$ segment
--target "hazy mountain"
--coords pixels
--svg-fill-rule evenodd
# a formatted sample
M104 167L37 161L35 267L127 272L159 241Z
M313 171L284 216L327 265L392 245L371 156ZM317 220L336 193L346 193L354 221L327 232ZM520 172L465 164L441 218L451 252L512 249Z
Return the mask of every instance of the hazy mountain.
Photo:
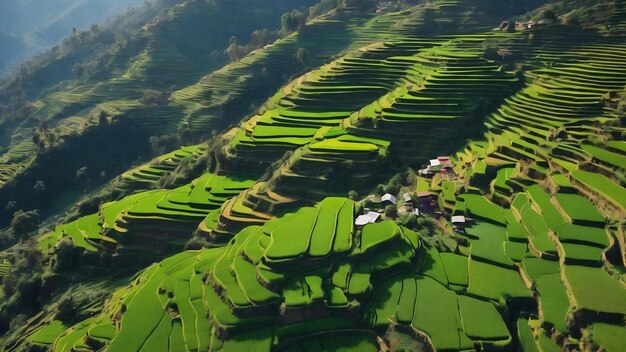
M74 27L78 29L87 29L93 24L101 22L111 15L129 6L141 2L137 0L2 0L0 4L0 75L4 75L20 61L27 58L52 46L71 33Z

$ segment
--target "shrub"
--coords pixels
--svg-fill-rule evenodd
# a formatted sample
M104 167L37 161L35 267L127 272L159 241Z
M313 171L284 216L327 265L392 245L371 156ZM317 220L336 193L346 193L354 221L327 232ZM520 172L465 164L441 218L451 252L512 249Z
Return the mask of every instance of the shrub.
M303 48L298 48L293 57L298 64L303 68L306 68L309 64L311 59L311 55L307 49Z
M551 10L547 9L548 10L543 11L540 17L543 20L549 21L553 23L557 23L558 22L558 18L555 12Z
M417 230L419 227L418 217L414 214L412 213L408 213L410 214L404 214L400 215L399 220L400 224L408 228L415 230Z
M284 34L288 34L300 30L304 26L306 22L307 16L306 14L297 10L295 10L286 13L281 16L281 32Z
M394 219L397 217L398 213L397 207L394 205L387 205L385 208L384 212L386 217Z
M11 228L14 234L19 236L23 236L38 229L40 222L40 216L38 210L26 211L22 210L18 210L13 214L13 218L11 224Z
M209 247L209 242L204 238L197 236L193 236L185 245L185 250L196 250Z
M149 89L145 89L141 101L143 105L148 106L158 106L167 105L168 103L169 94L165 92L161 92L157 90Z
M75 314L75 310L73 296L69 295L70 296L64 296L59 302L56 308L55 317L56 318L63 321L73 318Z
M57 272L67 271L73 269L77 265L80 255L79 249L76 247L72 238L67 236L61 239L57 245L56 252L56 259L54 269Z

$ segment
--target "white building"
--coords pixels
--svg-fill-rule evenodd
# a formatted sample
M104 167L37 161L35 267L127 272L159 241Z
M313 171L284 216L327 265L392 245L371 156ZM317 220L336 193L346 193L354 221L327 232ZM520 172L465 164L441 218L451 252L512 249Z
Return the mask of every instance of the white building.
M387 201L395 205L396 203L397 205L397 201L396 197L388 193L387 193L381 197L381 202L383 202Z
M457 216L452 216L451 219L452 224L455 229L461 229L465 228L466 224L466 220L465 216L459 215Z
M375 212L369 211L368 213L361 215L358 216L355 221L355 225L358 226L363 226L370 223L375 223L380 218L380 214Z
M405 202L412 202L412 198L410 194L410 193L407 192L403 194L404 203Z

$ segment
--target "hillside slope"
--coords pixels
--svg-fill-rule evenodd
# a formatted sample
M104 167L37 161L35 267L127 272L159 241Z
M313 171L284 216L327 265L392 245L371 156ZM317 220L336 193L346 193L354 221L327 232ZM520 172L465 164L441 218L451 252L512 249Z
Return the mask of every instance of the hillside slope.
M43 256L42 285L63 303L51 304L23 324L2 346L12 352L28 347L58 351L174 351L495 350L500 351L621 350L626 332L626 240L624 229L626 214L626 61L626 8L622 1L601 1L584 7L569 1L550 2L535 9L495 7L488 1L440 0L363 14L348 1L334 11L312 21L296 33L173 91L167 107L184 115L184 122L200 130L239 123L206 143L181 149L122 174L123 186L136 191L121 200L100 204L97 211L34 237ZM104 302L61 291L82 281L89 287L146 266ZM157 188L165 174L205 157L210 166L195 180L172 189ZM285 86L266 72L280 71L295 75ZM173 114L163 118L157 127L182 121ZM3 268L10 279L17 267L8 259ZM304 60L293 60L301 47L311 56ZM100 103L118 109L119 99ZM379 220L363 225L361 215ZM517 15L519 21L497 25ZM238 122L251 109L253 114Z
M227 57L222 54L231 37L247 38L258 29L267 28L280 29L280 16L287 10L312 3L312 1L245 1L231 4L193 0L177 4L129 34L114 35L109 29L95 29L77 34L66 40L77 47L62 55L62 48L50 53L59 55L45 67L19 79L5 82L3 101L6 106L0 120L3 130L1 142L3 149L0 158L0 199L19 203L15 209L39 209L43 212L49 212L52 193L64 192L71 198L73 186L66 181L79 169L86 166L90 171L90 179L102 182L99 174L116 175L131 166L132 161L149 156L149 137L190 133L180 143L188 143L212 132L209 124L194 128L186 119L185 107L168 103L169 93L190 84L227 63ZM131 140L137 144L121 150L110 149L106 143L92 144L93 134L102 135L104 129L114 130L108 133L111 145ZM39 180L47 185L47 190L39 199L23 194ZM53 164L68 172L61 175L43 175L38 170L49 169ZM91 160L90 154L81 154L80 149L88 148L102 157L100 161ZM16 112L12 102L24 100L27 106ZM1 209L0 219L9 220L12 212ZM77 156L70 160L56 157L69 152ZM336 54L334 46L327 55ZM286 74L295 68L285 67ZM237 111L237 120L244 112Z
M0 36L14 39L13 45L2 45L3 49L0 55L0 77L3 77L20 62L57 44L62 39L71 33L73 28L81 30L88 29L91 25L100 23L110 16L131 6L141 4L134 0L97 1L71 0L50 2L32 1L19 1L11 0L3 2L0 8Z

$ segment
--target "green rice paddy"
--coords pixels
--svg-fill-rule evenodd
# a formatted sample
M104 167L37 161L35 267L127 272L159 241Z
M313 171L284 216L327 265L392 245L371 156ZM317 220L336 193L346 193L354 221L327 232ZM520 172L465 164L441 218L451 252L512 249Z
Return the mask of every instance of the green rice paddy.
M289 36L172 94L172 107L206 129L226 101L239 99L260 84L260 69L274 70L300 46L312 49L318 66L287 83L231 132L219 174L206 173L189 184L170 190L146 190L184 159L202 156L204 147L185 147L123 174L124 183L141 191L115 202L102 204L98 213L56 227L54 231L38 238L39 247L50 255L65 236L87 252L110 251L116 258L150 250L156 263L141 272L128 287L116 291L100 313L72 326L51 322L28 338L55 351L82 351L95 342L112 351L274 351L379 350L389 326L412 333L435 350L515 350L560 351L563 344L619 351L623 339L626 295L620 255L624 250L620 225L626 214L626 195L623 183L625 147L617 137L625 133L608 92L621 92L626 84L624 32L594 33L568 25L553 24L515 32L491 31L493 21L476 9L478 2L445 0L412 7L402 12L356 18L341 13L314 21L301 33ZM397 164L418 166L434 157L451 154L455 173L418 177L410 189L427 192L440 202L439 234L430 238L389 219L359 227L354 224L364 205L342 197L351 189L368 196ZM192 232L207 240L212 248L180 252ZM474 219L454 232L447 220L452 214ZM281 159L262 180L250 179L250 168L263 169ZM487 47L514 54L508 59L488 56ZM316 52L335 33L337 38L324 51ZM436 24L424 25L430 15Z

